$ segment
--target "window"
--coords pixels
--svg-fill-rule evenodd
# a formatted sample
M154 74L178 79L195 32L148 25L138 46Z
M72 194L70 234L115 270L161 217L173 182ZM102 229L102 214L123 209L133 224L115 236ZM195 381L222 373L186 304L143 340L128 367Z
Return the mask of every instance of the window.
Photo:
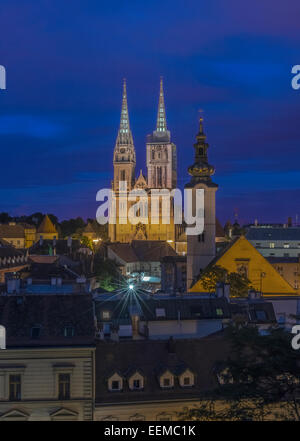
M67 337L73 337L74 335L74 327L72 326L65 326L64 329L64 336Z
M41 327L39 326L35 326L31 328L31 338L34 339L38 339L40 337L41 331Z
M140 386L140 381L139 379L135 379L134 381L133 379L133 388L136 389L140 389L141 385Z
M58 379L59 385L58 383L59 389L59 399L62 400L69 400L70 398L70 374L59 374Z
M113 380L111 384L111 389L114 390L120 390L120 382L117 380Z
M170 379L168 378L164 378L163 381L163 386L166 387L170 387Z
M9 400L12 401L20 401L21 399L21 375L10 375L9 378Z
M284 247L283 245L284 248L289 248L289 243L284 243Z
M275 248L275 243L271 243L269 244L270 248Z
M165 309L166 308L156 308L156 316L157 318L164 317L166 316Z
M6 349L6 330L4 326L0 325L0 350L2 349Z
M262 310L257 310L256 312L256 316L257 320L262 321L266 320L267 316L266 318L266 312Z
M216 313L218 316L222 316L223 314L223 309L221 308L216 308Z
M120 175L120 179L121 181L125 181L125 170L121 170Z
M285 324L286 320L285 313L279 313L277 319L278 324L283 325Z
M184 386L189 386L190 384L190 377L184 377L183 382Z
M110 312L108 311L102 311L102 318L105 319L110 319Z

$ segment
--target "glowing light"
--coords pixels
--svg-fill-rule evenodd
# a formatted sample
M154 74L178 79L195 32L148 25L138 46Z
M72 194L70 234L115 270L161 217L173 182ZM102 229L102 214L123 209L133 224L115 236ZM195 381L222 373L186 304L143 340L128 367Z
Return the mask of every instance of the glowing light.
M130 284L129 287L130 290L133 290L134 289L134 285L132 284Z
M173 240L167 240L168 243L173 243Z

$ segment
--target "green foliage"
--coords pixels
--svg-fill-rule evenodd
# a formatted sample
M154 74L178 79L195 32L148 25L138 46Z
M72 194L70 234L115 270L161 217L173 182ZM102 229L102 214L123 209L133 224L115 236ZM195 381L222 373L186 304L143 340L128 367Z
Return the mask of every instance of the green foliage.
M200 275L201 280L203 287L206 291L211 293L215 292L217 283L230 283L230 292L231 296L245 297L248 295L248 291L251 287L251 283L248 278L236 272L228 273L226 269L221 266L215 265L212 266L208 266Z
M227 271L223 267L216 265L212 266L210 266L205 269L200 275L202 284L204 289L208 292L212 293L215 292L217 282L225 282L226 280Z
M267 419L288 420L300 420L299 354L291 346L291 335L283 329L278 328L270 329L269 335L260 335L257 328L249 327L239 327L232 325L226 329L226 336L230 340L232 348L230 356L226 361L222 360L218 373L220 386L211 392L209 401L201 403L197 408L193 408L182 413L180 418L184 419L213 420L217 419L228 420L263 420Z
M60 225L61 227L62 236L64 237L73 236L79 229L82 232L85 226L85 223L81 217L77 217L76 219L71 219L62 221Z
M92 249L90 250L94 251L93 242L91 239L86 236L82 236L80 239L82 245L86 247Z
M108 291L112 291L118 288L119 284L122 277L114 261L109 259L105 259L96 253L94 263L94 270L100 287Z
M247 277L235 272L234 272L227 274L227 281L230 285L230 292L231 296L236 297L247 297L249 289L251 288L251 283L249 279Z

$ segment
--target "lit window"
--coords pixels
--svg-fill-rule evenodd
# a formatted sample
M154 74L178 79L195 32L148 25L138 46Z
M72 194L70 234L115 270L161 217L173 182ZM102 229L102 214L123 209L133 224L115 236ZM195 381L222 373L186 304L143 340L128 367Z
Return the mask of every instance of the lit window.
M110 312L108 311L103 311L102 314L102 318L105 319L109 319L110 317Z
M289 243L284 243L284 247L283 245L284 248L289 248Z
M223 314L223 309L221 308L216 308L216 313L218 316L222 316Z
M275 243L270 243L269 246L270 244L270 248L275 248Z
M184 377L183 382L184 385L186 386L190 385L190 377Z
M70 398L70 374L59 374L58 379L59 399L62 400L69 400Z
M20 401L21 399L21 375L10 375L9 378L9 400L12 401Z
M165 317L166 316L165 309L166 308L156 308L156 316L157 318L161 317Z

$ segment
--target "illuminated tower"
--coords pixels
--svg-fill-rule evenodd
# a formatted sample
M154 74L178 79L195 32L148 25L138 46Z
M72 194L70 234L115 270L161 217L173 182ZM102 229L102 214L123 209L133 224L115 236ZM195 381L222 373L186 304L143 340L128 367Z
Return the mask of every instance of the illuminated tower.
M127 99L126 82L124 79L123 88L123 93L121 114L120 125L115 146L113 159L114 171L114 176L113 187L114 191L118 191L119 185L119 181L126 181L128 190L133 188L135 180L135 175L136 157L132 134L130 129Z
M214 167L208 163L207 151L209 146L206 142L206 136L203 130L203 118L200 116L199 127L199 131L196 137L197 141L194 145L195 153L195 163L187 169L191 176L191 180L184 188L197 189L204 189L204 230L202 234L198 235L187 235L187 288L190 288L202 269L203 269L212 261L215 256L215 231L216 227L215 198L215 194L218 188L217 184L213 183L211 177L215 171ZM193 195L193 210L195 210L195 192Z
M112 242L116 241L127 242L131 241L132 231L132 225L127 220L127 216L123 219L119 219L123 216L119 215L119 206L120 194L119 181L126 181L127 185L127 191L133 190L135 183L135 175L136 157L132 134L130 129L127 99L126 81L124 79L120 124L113 155L114 177L112 185L116 198L116 224L109 224L109 237Z
M167 128L165 107L164 100L163 81L161 77L160 84L160 89L158 109L156 130L152 134L147 136L146 150L147 158L147 164L148 186L150 188L160 188L171 189L176 187L177 181L177 167L176 146L170 140L170 132Z

